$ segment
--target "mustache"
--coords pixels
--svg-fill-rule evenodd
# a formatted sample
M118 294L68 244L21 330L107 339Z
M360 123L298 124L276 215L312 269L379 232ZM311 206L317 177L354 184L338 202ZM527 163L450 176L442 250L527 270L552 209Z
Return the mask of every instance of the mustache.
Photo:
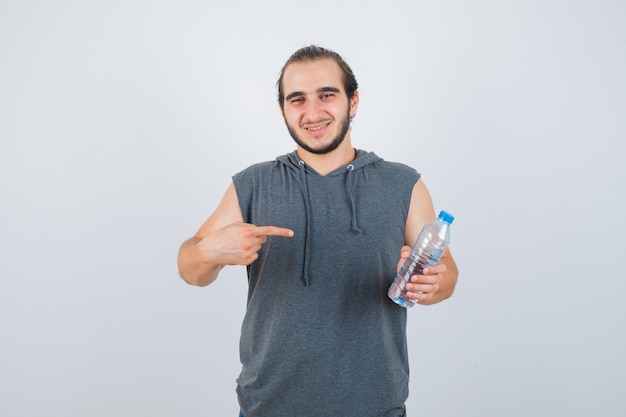
M333 120L329 118L321 118L323 119L311 120L304 120L300 123L300 127L303 127L307 125L313 125L327 123L329 123Z

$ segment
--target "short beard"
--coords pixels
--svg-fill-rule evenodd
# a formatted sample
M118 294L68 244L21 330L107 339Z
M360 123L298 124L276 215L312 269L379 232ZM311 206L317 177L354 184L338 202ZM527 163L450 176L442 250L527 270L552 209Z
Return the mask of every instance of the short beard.
M350 128L351 119L348 113L341 123L341 129L337 136L326 146L322 148L316 149L312 148L306 144L298 137L296 133L289 125L285 120L285 122L289 133L298 146L311 153L319 155L326 154L331 152L338 148L345 138Z

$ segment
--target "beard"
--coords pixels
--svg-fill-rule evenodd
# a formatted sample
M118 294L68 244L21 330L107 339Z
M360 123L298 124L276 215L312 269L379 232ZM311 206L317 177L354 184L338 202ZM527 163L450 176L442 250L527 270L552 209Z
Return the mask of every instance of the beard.
M304 141L299 138L295 130L285 121L288 131L290 135L296 143L299 146L310 153L320 155L329 153L338 148L345 138L350 128L350 123L351 119L348 112L344 118L340 121L340 130L335 138L331 142L324 146L316 149L309 146Z

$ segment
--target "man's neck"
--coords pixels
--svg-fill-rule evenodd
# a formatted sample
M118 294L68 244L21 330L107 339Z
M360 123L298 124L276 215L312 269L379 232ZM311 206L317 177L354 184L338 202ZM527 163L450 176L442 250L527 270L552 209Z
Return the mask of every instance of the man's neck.
M309 166L316 171L319 175L324 176L338 168L347 166L356 159L356 150L352 147L348 138L346 138L338 148L326 154L315 154L307 151L298 146L297 150L298 156Z

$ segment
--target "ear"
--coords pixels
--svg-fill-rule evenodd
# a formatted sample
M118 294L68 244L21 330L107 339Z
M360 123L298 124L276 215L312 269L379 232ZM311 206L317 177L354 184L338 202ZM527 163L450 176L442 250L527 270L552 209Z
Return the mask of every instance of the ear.
M358 108L359 98L359 92L360 91L356 90L353 96L350 100L350 115L353 116L356 114Z

